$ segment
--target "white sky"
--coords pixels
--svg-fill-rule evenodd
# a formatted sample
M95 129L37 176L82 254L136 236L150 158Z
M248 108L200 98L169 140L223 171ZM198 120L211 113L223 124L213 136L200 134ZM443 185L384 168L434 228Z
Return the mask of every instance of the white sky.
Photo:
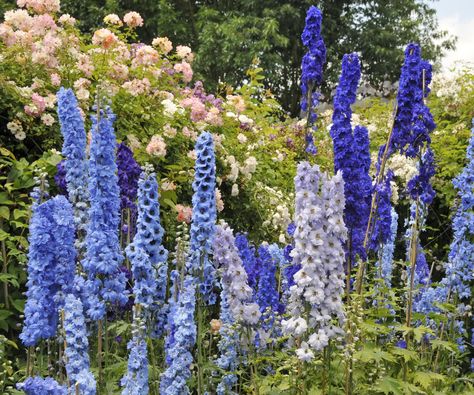
M448 52L442 63L445 71L452 67L458 62L466 63L467 62L474 64L474 0L440 0L433 3L434 7L437 11L441 29L447 30L452 34L458 36L456 50Z

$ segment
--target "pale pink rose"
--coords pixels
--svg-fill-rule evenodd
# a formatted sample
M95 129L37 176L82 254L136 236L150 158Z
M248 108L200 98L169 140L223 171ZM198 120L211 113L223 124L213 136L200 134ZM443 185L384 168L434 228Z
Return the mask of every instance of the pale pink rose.
M29 30L33 36L42 36L49 32L50 33L57 30L57 26L52 16L48 14L44 14L42 15L38 15L34 16L31 20L31 25Z
M122 86L122 88L123 88L129 92L132 96L137 96L141 94L145 93L149 91L151 86L150 81L146 78L144 78L140 80L138 79L134 79L130 81L125 82Z
M108 14L103 18L104 23L112 25L121 26L123 24L118 15L114 14Z
M102 48L107 49L116 44L118 40L117 36L108 29L103 28L94 32L94 34L92 40L93 45L101 46Z
M137 50L134 58L131 64L136 67L138 65L150 66L156 64L159 59L159 54L155 49L148 45L144 45Z
M121 41L118 41L115 46L114 45L113 51L116 56L115 57L115 61L120 62L124 62L130 59L131 58L131 54L128 48L127 44Z
M175 207L178 213L177 218L178 222L185 222L189 224L191 222L192 216L192 208L188 206L180 205L182 204L177 204Z
M46 114L46 113L41 116L41 121L47 126L51 126L55 123L55 119L54 118L51 114Z
M5 12L4 17L4 21L6 26L20 30L25 31L29 30L31 28L33 21L32 23L33 18L29 15L27 11L22 9L18 9L16 10L12 10Z
M165 54L167 54L172 50L173 46L171 41L166 37L159 37L153 39L152 44L155 47L159 47L160 50Z
M85 88L81 88L77 90L76 91L76 96L79 101L84 101L89 100L90 96L90 91Z
M240 133L237 136L237 141L238 139L239 143L243 144L247 142L247 138L244 134Z
M193 122L197 122L205 119L207 114L207 111L205 105L199 98L195 97L189 97L180 101L181 106L185 108L190 108L191 110L191 119Z
M90 86L91 82L91 81L85 78L79 78L79 79L75 81L73 85L76 90L83 88L87 88Z
M176 53L179 58L182 59L186 60L190 62L193 60L194 56L191 51L191 50L192 49L187 46L177 46L176 49Z
M211 125L216 126L221 126L223 123L222 118L221 118L219 109L215 107L212 107L208 112L205 118L205 121Z
M212 319L210 322L211 332L212 334L216 334L219 332L222 325L221 321L216 319Z
M168 124L166 124L163 128L163 133L166 137L173 138L175 137L177 133L177 129L173 127L172 127Z
M187 153L187 157L193 160L196 160L197 158L196 151L194 150L192 150Z
M116 80L125 80L127 79L129 74L129 70L127 66L123 64L117 64L113 65L111 70L109 73L112 78Z
M17 39L16 35L14 31L11 27L4 23L3 23L1 24L0 25L0 36L4 43L7 47L10 47L16 44L17 40Z
M174 68L175 71L183 74L183 79L186 83L191 81L193 76L193 72L191 67L189 63L184 60L180 63L175 64L173 68Z
M227 98L227 102L235 108L237 112L241 112L245 111L246 107L245 102L242 96L238 95L228 95Z
M76 66L81 72L83 72L86 77L91 77L94 70L94 67L91 60L89 56L84 54L80 54Z
M135 150L141 148L141 144L137 137L135 135L131 134L130 133L127 137L127 138L129 142L129 147L133 150Z
M68 25L72 26L75 25L76 21L76 19L68 14L62 14L58 21L63 25Z
M216 208L218 212L220 212L224 210L224 204L220 190L217 187L215 190Z
M50 77L52 85L57 86L59 86L61 84L61 80L60 76L56 73L52 73Z
M177 187L175 183L166 179L161 181L161 189L164 191L169 191L176 190Z
M45 100L46 108L53 109L55 106L57 99L56 95L52 93L50 93L43 99Z
M132 11L124 15L123 20L129 27L133 28L141 26L143 26L143 19L140 15L139 13L135 12Z
M189 138L193 140L196 140L197 138L197 132L185 126L184 128L183 126L182 132L184 136Z
M30 105L26 105L24 108L25 111L28 115L37 117L41 115L45 110L46 106L44 97L43 97L36 93L33 93L31 97L32 102Z
M167 151L166 150L166 144L162 137L157 135L153 135L147 147L146 148L146 152L150 155L156 156L158 157L162 157L166 156Z

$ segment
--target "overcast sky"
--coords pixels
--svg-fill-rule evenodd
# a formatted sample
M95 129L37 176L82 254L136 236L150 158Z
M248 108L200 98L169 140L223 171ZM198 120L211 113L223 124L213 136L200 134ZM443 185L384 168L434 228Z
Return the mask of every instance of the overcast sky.
M449 52L443 61L444 68L451 68L457 61L470 62L474 64L474 0L440 0L433 3L437 11L441 28L450 32L458 37L457 47L455 51Z

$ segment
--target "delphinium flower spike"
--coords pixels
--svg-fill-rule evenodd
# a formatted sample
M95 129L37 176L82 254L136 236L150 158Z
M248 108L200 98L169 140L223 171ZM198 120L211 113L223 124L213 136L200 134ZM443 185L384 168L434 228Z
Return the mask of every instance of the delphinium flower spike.
M195 175L193 185L194 194L192 199L193 207L192 214L190 251L191 255L188 264L188 272L196 278L199 284L199 292L205 303L213 305L217 299L214 290L217 284L215 270L209 256L212 246L215 231L216 213L215 186L216 181L215 170L215 159L213 138L211 134L207 132L203 132L198 138L195 147L196 154L195 171Z
M393 171L389 170L383 180L380 184L374 185L374 189L376 190L378 202L375 216L373 220L373 230L371 233L369 247L372 251L378 251L380 247L384 246L389 240L392 235L392 226L393 212L391 202L392 191L391 190L391 182L394 175Z
M126 275L119 269L124 257L120 249L118 233L120 220L120 200L115 153L116 142L113 124L115 116L107 106L107 110L99 110L97 114L92 116L92 138L89 165L89 189L90 199L89 220L86 238L86 256L82 263L87 276L86 290L92 297L87 302L87 315L94 320L102 319L105 314L105 302L116 303L123 306L128 300L126 292Z
M256 291L257 286L258 272L259 272L258 261L255 255L255 248L250 242L245 234L240 233L235 236L235 243L238 249L240 257L247 274L249 286Z
M67 395L67 390L66 386L60 384L51 377L42 378L37 376L28 378L23 382L17 384L17 389L23 391L27 395Z
M391 207L390 234L388 240L385 240L378 251L379 253L379 258L376 263L376 276L382 280L387 288L390 288L392 284L391 279L392 281L393 260L395 248L395 243L397 234L398 222L398 215L395 209Z
M90 371L90 366L88 350L88 340L82 302L76 296L70 294L66 296L66 301L64 311L64 326L66 345L65 353L66 357L66 368L67 374L73 389L78 384L80 393L84 395L96 395L96 383L94 377Z
M353 53L344 55L342 63L342 71L334 100L333 124L330 131L334 146L334 165L335 171L341 171L344 182L344 187L346 203L344 213L344 220L349 232L349 237L346 247L346 253L352 263L358 254L363 260L367 256L364 245L365 233L370 211L372 183L369 173L370 161L368 132L366 128L357 125L352 131L351 121L352 113L351 105L356 101L356 93L360 77L360 64L357 54Z
M308 129L313 126L316 120L316 114L312 111L318 103L319 94L315 90L317 86L321 85L322 81L323 67L326 60L326 48L321 33L322 14L320 10L312 5L307 12L304 29L301 38L304 46L308 47L308 51L304 56L302 62L301 89L302 93L301 108L306 115L307 123L307 131L305 137L306 146L305 151L310 154L316 154L317 150L314 144L313 133Z
M127 256L131 262L134 281L133 289L136 303L141 304L147 310L143 313L149 312L153 314L152 330L158 337L162 332L165 322L165 303L168 267L167 262L168 252L163 245L164 230L160 222L160 209L158 187L155 174L144 172L140 175L138 194L138 210L137 231L132 243L126 249Z
M64 297L71 289L75 271L76 251L74 245L74 227L73 208L64 196L58 196L35 207L30 224L28 263L27 299L24 312L25 316L25 322L20 338L25 346L35 346L39 340L49 338L55 335L58 321L58 309L64 307Z
M61 88L57 94L58 106L58 116L64 141L63 144L62 153L65 158L63 162L68 197L74 208L74 216L77 229L77 241L82 254L83 249L83 245L86 229L88 216L87 209L89 199L88 182L88 167L86 153L87 138L83 119L81 115L78 103L72 89Z
M344 255L342 243L348 235L343 221L344 199L344 184L340 171L332 178L320 172L318 165L310 166L306 161L298 165L295 181L296 196L295 215L296 230L294 234L295 246L291 254L295 263L301 265L301 269L294 275L295 284L290 289L290 296L287 310L291 317L282 321L283 332L291 336L292 340L301 339L300 346L296 351L299 358L303 360L310 360L315 357L313 350L320 351L328 344L329 339L340 335L344 316L342 297L344 286ZM331 324L334 317L338 320L339 326ZM305 311L310 312L306 317Z
M148 374L148 369L147 346L145 334L146 330L145 324L141 316L141 308L136 306L134 310L134 317L132 329L132 334L133 336L127 346L129 353L127 374L121 379L121 384L124 388L121 395L140 395L149 393Z

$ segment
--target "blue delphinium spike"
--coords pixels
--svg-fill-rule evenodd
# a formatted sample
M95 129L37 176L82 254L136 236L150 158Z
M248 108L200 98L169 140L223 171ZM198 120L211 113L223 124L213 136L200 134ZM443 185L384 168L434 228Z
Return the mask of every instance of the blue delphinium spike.
M147 346L145 335L146 328L137 310L134 311L134 322L132 330L133 336L127 346L129 353L127 374L121 379L121 384L124 388L121 395L140 395L149 393L148 374L148 369Z
M66 295L66 301L64 311L64 328L66 339L66 347L65 352L66 358L66 368L67 374L73 388L78 384L80 393L84 395L95 395L96 391L96 383L94 377L90 371L90 366L88 350L88 340L84 315L82 302L72 294Z
M87 138L83 120L81 115L76 97L71 89L61 88L57 94L58 106L58 116L64 141L62 151L64 158L64 166L68 197L74 208L74 213L75 221L78 233L78 243L81 250L82 250L88 215L87 211L87 207L89 199L88 182L88 168L86 156L86 152Z
M123 258L120 248L118 235L120 219L120 200L115 153L116 142L113 124L116 116L108 109L92 116L92 138L89 165L89 189L90 199L89 220L86 238L86 255L83 261L83 267L88 277L86 286L89 294L93 293L95 300L91 305L86 306L88 315L93 320L102 319L105 313L105 302L116 303L123 306L127 301L125 274L120 269Z
M49 338L55 335L58 319L58 309L64 305L64 295L71 291L75 270L76 251L74 247L74 227L73 210L71 205L64 196L58 196L37 206L33 212L30 227L28 262L27 300L25 307L25 323L20 338L26 346L35 346L39 340Z
M258 272L259 270L258 265L258 261L255 255L255 248L250 243L246 235L242 233L236 234L235 241L236 247L238 248L239 254L247 274L249 286L255 291L257 287Z
M192 199L193 207L191 229L191 243L190 247L191 253L190 259L188 263L188 272L199 279L199 291L205 303L213 305L216 301L216 295L214 291L217 285L215 270L209 256L212 246L215 231L216 213L215 188L215 162L214 145L212 136L209 132L204 132L198 137L195 148L197 158L195 164L195 175L193 185L194 194Z

